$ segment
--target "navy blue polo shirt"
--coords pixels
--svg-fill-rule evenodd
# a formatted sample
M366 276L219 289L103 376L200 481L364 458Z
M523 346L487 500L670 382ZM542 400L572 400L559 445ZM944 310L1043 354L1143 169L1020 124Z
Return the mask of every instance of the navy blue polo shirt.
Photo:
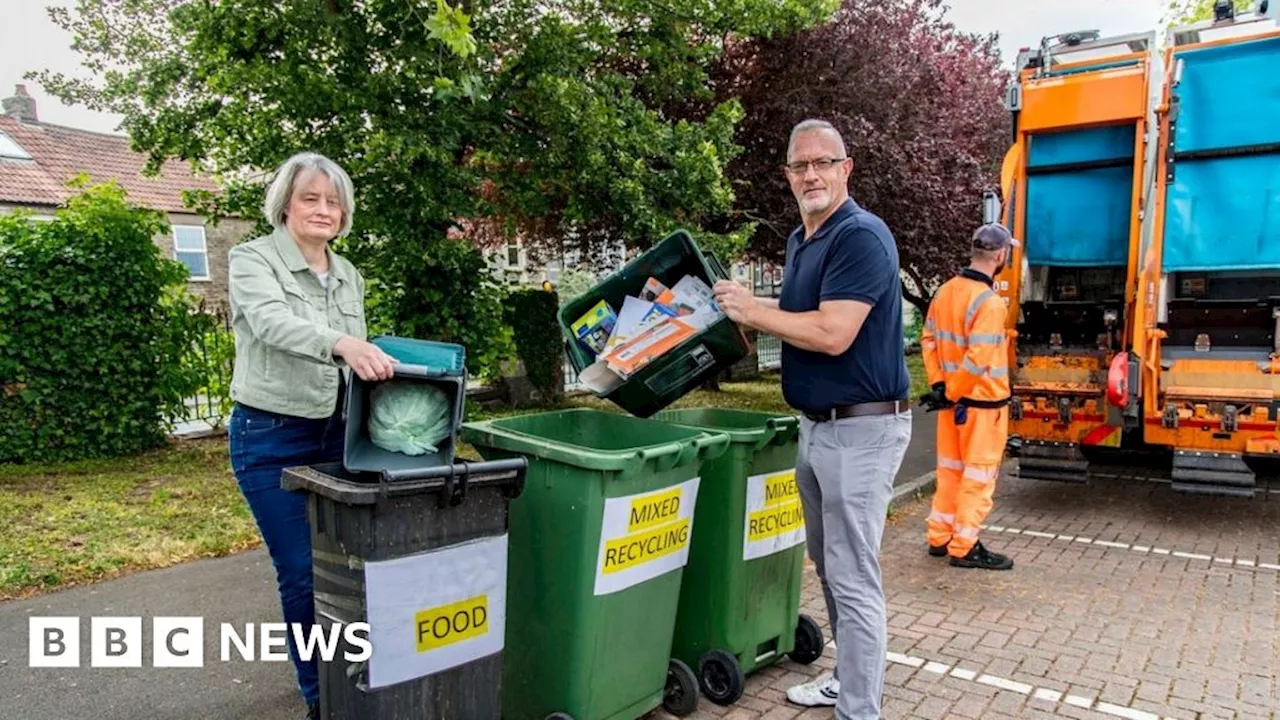
M838 356L804 350L782 342L782 386L785 399L790 406L804 412L822 413L841 405L907 399L909 391L909 379L905 363L898 253L895 240L884 222L849 199L806 241L803 225L789 236L779 307L788 312L816 311L823 300L857 300L873 306L851 347Z

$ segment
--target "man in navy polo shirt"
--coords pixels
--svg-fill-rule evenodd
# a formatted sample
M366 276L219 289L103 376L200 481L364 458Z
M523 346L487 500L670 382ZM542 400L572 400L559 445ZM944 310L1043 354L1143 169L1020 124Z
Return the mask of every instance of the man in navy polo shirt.
M804 506L808 549L822 583L837 650L837 672L788 690L790 701L806 706L835 706L839 720L879 719L887 645L886 613L878 556L893 482L911 436L908 374L905 366L898 256L895 241L884 222L849 198L847 184L852 167L840 134L826 121L806 120L792 129L785 172L804 221L789 237L781 298L777 300L756 298L738 282L719 281L714 288L720 305L732 320L782 339L782 389L787 403L803 414L796 474Z

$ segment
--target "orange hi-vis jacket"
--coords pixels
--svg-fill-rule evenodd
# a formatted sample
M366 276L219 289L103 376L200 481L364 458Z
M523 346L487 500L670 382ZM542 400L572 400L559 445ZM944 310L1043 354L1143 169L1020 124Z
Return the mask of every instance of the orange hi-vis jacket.
M953 402L968 400L979 406L1006 403L1011 396L1009 359L1005 322L1008 310L1005 301L996 294L986 276L969 268L943 285L932 300L921 336L922 354L929 384L945 383L947 399Z

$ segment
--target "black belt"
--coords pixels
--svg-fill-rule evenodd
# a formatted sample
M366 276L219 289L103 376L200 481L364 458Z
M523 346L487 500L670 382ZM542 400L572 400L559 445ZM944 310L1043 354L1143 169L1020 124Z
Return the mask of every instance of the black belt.
M1010 403L1010 399L1006 398L1002 400L992 401L975 400L968 398L962 398L958 404L973 408L988 409L993 409L1005 407Z
M910 400L900 399L902 400L873 402L850 405L838 406L824 413L816 413L804 412L804 416L815 422L822 422L847 418L872 415L894 414L910 410Z

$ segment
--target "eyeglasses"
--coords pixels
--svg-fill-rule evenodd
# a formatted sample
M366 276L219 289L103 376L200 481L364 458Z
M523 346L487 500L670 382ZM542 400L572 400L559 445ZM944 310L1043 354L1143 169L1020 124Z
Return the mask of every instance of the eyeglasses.
M823 158L810 161L795 162L784 165L784 169L794 174L799 175L806 173L809 166L811 166L820 173L828 170L835 165L842 162L848 158Z

